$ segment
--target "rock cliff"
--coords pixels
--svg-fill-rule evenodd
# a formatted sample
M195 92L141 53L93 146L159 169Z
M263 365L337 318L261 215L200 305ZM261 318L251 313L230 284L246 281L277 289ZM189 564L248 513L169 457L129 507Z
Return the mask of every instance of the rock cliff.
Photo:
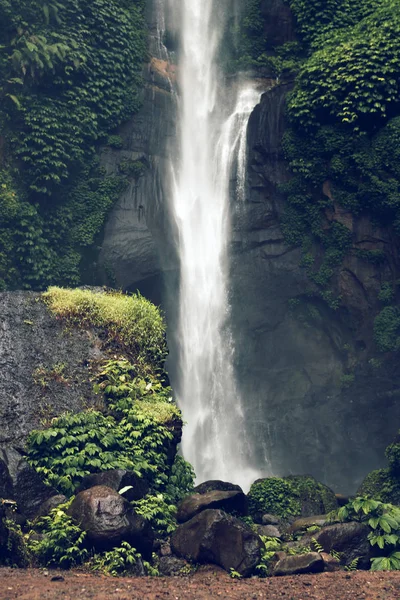
M232 202L232 280L231 298L238 378L246 408L249 436L255 446L256 460L263 472L276 474L309 473L344 493L354 491L367 472L383 464L384 449L397 431L400 421L400 408L396 403L400 387L400 376L395 373L395 359L388 355L379 367L373 339L373 320L378 310L377 299L386 268L398 279L398 253L391 231L374 228L367 215L355 217L334 203L334 210L326 213L326 221L338 220L353 232L354 248L384 250L386 259L383 265L366 262L361 256L351 252L337 271L332 285L336 295L341 297L339 310L333 310L321 299L301 263L301 249L288 246L279 224L285 208L285 198L278 187L291 177L280 146L285 128L285 101L292 84L273 81L250 119L248 137L248 182L245 202L239 204ZM176 133L174 93L171 84L175 76L173 67L158 57L148 66L142 111L120 131L125 146L102 156L108 172L116 171L123 160L143 162L147 167L136 177L132 177L129 187L112 212L106 227L99 260L100 281L130 289L138 288L152 299L173 307L176 297L163 293L165 283L176 290L177 259L172 224L168 212L169 163L167 151ZM294 25L288 6L281 0L262 3L266 34L273 45L294 40ZM152 48L156 54L156 15L151 16ZM316 246L313 250L317 263L323 252ZM324 184L324 193L330 198L330 183ZM170 325L173 330L174 310L170 308ZM170 369L173 380L174 360L172 355Z

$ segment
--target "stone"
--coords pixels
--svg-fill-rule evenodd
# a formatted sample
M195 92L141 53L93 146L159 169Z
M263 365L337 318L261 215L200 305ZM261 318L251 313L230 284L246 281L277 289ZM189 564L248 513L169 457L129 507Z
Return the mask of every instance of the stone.
M114 490L104 486L96 486L78 493L67 512L82 529L87 532L87 540L94 548L99 550L110 549L119 545L122 541L126 541L136 548L146 560L151 558L154 540L154 534L148 522L135 513L130 503Z
M62 504L67 503L67 497L61 494L53 496L41 504L38 510L36 517L40 517L49 515L52 510Z
M259 525L257 528L257 533L261 536L272 537L281 538L281 533L278 528L273 525Z
M219 480L210 480L204 482L200 484L193 489L196 494L203 494L212 491L236 491L243 492L242 488L238 485L223 481Z
M150 487L147 481L143 478L132 472L121 469L115 469L107 471L90 474L84 477L76 492L78 493L95 486L106 486L118 492L126 486L132 486L132 488L123 493L123 497L130 502L142 499L148 494Z
M285 557L279 560L276 564L273 571L273 575L280 576L311 573L321 573L324 569L324 562L320 554L315 552L310 552L310 553Z
M280 522L280 517L266 513L266 514L263 515L261 521L263 526L264 525L278 525Z
M0 498L12 499L17 502L18 511L23 514L26 518L31 519L36 516L42 503L48 500L53 496L57 495L57 491L53 488L46 485L36 471L31 467L20 453L11 447L8 447L0 449Z
M170 576L181 576L190 573L193 569L189 563L185 560L181 558L174 556L162 556L159 560L159 571L161 576L169 577Z
M307 528L315 526L322 527L327 523L327 515L317 515L314 516L297 519L292 523L289 529L289 533L294 533L298 531L305 531Z
M202 511L209 509L220 509L226 512L234 512L240 515L247 515L247 498L243 492L235 491L211 491L201 494L194 494L184 498L178 507L177 516L177 520L182 523L187 521Z
M336 558L331 555L324 552L320 554L324 563L324 571L329 572L335 572L340 570L341 568L340 561Z
M250 576L261 559L262 540L244 523L232 516L225 513L221 510L212 510L208 509L201 512L185 523L179 526L171 537L171 548L176 555L191 561L202 563L214 563L228 571L232 568L237 571L243 576Z
M339 523L325 527L319 532L312 536L327 554L333 550L341 554L341 564L348 565L355 559L359 558L357 566L360 569L370 569L370 560L374 555L374 548L369 544L368 535L370 531L368 526L359 522L350 522L346 523Z

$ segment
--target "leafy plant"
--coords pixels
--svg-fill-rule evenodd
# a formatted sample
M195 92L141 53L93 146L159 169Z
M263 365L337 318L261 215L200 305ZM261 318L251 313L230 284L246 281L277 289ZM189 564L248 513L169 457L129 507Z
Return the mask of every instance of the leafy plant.
M70 504L65 504L53 509L48 516L41 517L35 526L44 535L40 541L28 536L28 548L39 563L45 566L58 566L64 568L69 568L83 563L88 558L88 551L84 546L86 534L79 528L65 512Z
M115 577L128 574L132 572L142 558L139 552L127 542L123 541L120 546L113 549L102 554L96 554L90 562L91 570L100 571L105 574Z
M146 520L150 521L153 529L160 537L165 537L173 532L177 528L176 515L177 510L176 505L168 504L162 493L156 495L148 495L144 498L138 501L132 502L135 512L140 515Z
M268 576L270 572L271 562L277 551L281 549L282 544L278 538L264 536L260 536L263 543L263 546L261 550L261 559L256 569L262 577Z
M384 570L397 569L398 549L400 545L400 507L385 503L366 497L357 497L345 506L340 508L337 515L340 520L354 520L365 522L371 530L367 538L372 546L377 546L381 551L385 553L385 557L379 557L372 559L372 564L371 568L375 570L384 569Z

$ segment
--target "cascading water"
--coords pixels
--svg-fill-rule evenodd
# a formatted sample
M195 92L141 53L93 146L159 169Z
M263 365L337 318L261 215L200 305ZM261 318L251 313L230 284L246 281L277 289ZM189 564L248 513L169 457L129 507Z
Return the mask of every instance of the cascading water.
M210 479L222 479L235 482L247 488L257 475L251 468L251 447L247 440L242 405L235 380L233 364L233 346L229 324L228 279L229 205L230 183L233 171L237 176L237 194L242 195L244 191L247 123L251 112L258 102L260 94L250 85L238 90L236 106L229 109L223 87L217 84L224 78L218 73L216 59L223 27L215 14L217 0L168 0L181 20L179 30L181 47L179 68L180 94L179 102L180 156L174 169L173 207L178 232L180 261L179 327L179 379L175 385L186 424L182 444L183 454L194 466L198 482Z

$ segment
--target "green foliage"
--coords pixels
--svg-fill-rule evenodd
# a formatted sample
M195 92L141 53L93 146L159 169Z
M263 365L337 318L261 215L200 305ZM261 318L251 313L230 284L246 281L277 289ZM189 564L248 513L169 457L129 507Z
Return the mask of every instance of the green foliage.
M366 116L386 117L389 106L398 98L398 86L400 46L398 35L400 28L400 8L396 0L385 0L370 14L350 28L342 28L320 41L321 45L311 56L300 72L296 88L288 103L289 112L294 120L303 126L309 127L316 124L323 124L333 117L341 122L350 124L358 129L368 127Z
M119 125L136 111L140 104L142 63L145 57L144 1L140 0L124 3L117 0L78 1L74 0L44 4L40 1L18 0L12 6L6 1L0 9L0 128L6 159L1 159L0 180L8 179L7 190L15 194L7 199L0 187L0 214L6 202L11 206L6 220L0 219L0 288L42 289L50 284L77 285L80 281L80 266L82 255L100 231L109 210L124 189L124 177L107 176L98 166L99 147ZM113 144L118 136L110 135L108 143Z
M371 498L358 496L345 506L340 508L337 513L339 520L344 521L361 521L368 525L370 531L368 538L371 545L378 547L384 556L382 556L372 559L371 564L372 570L396 570L400 569L400 562L398 559L400 555L400 507L378 501Z
M312 280L321 288L321 295L334 309L341 299L335 299L329 289L333 276L347 254L351 253L359 259L378 265L387 260L382 248L352 248L353 239L349 230L339 245L335 244L332 228L335 222L341 221L340 207L355 215L367 212L378 225L392 225L397 232L400 221L400 181L398 96L400 77L400 6L396 0L361 1L339 0L316 1L308 0L288 0L297 20L297 28L308 49L308 57L303 64L288 102L288 112L292 128L285 133L284 150L295 177L282 189L289 199L283 219L283 230L288 243L303 247L303 264ZM393 340L378 331L379 345L393 348ZM348 214L345 224L350 230L352 216ZM378 329L391 324L378 322ZM322 265L314 257L324 256ZM386 312L379 321L389 320ZM390 304L388 293L382 301Z
M230 569L230 577L233 579L241 579L242 577L242 575L232 567Z
M187 496L194 493L194 486L195 474L192 465L183 459L183 457L177 454L173 463L168 481L164 489L164 493L170 503L176 505Z
M396 306L387 306L377 316L374 323L374 337L379 350L383 352L396 351L400 350L400 309Z
M6 532L7 540L2 540L4 544L0 549L0 554L1 564L11 567L27 568L30 562L29 552L20 526L11 518L3 518L0 522L0 527L3 526ZM0 507L2 502L0 501Z
M371 560L371 571L385 571L400 570L400 551L396 551L384 557L376 557Z
M396 477L400 477L400 431L393 443L388 446L385 453L388 460L391 473Z
M31 432L28 439L28 460L45 481L67 495L72 495L84 476L91 473L113 469L122 468L130 470L140 474L151 470L145 459L143 450L137 448L133 441L127 438L128 433L125 427L120 425L112 416L106 416L99 412L87 411L75 415L68 414L53 420L50 428Z
M132 502L135 512L140 515L146 520L150 521L153 529L160 538L166 537L174 531L177 527L176 516L177 509L175 505L166 503L168 499L162 494L161 493L154 495L148 495L144 498L138 501Z
M261 536L260 537L263 543L263 547L261 549L261 559L256 569L261 577L265 577L269 575L271 570L271 561L275 555L277 551L281 550L282 544L279 539L273 537Z
M140 553L127 542L122 542L121 546L113 548L112 550L94 556L90 563L91 570L100 571L106 575L110 575L114 577L130 574L134 570L141 558Z
M261 514L268 513L277 515L285 519L295 516L300 516L304 510L309 514L324 514L337 507L335 496L331 490L310 476L291 476L284 478L272 477L256 481L251 487L248 495L249 501L249 514L255 517Z
M400 481L399 477L394 475L389 469L378 469L380 470L375 470L368 474L359 489L358 494L362 496L369 496L380 501L397 505L400 505Z
M109 338L126 351L136 360L136 370L140 373L162 373L167 352L165 337L165 324L159 310L150 302L138 294L134 295L127 295L115 292L103 292L97 293L90 290L80 289L73 290L52 287L42 295L50 310L65 321L75 324L98 327L104 330Z
M248 495L249 501L249 511L250 515L254 516L261 513L270 513L285 518L301 514L301 507L298 496L294 494L290 483L281 478L272 477L270 478L261 480L252 484Z
M72 520L66 513L69 504L59 506L51 511L49 515L41 518L35 527L43 534L43 538L39 541L32 538L28 540L28 547L32 554L41 565L48 566L58 566L64 568L69 568L80 564L86 560L88 556L88 552L84 545L86 535Z

